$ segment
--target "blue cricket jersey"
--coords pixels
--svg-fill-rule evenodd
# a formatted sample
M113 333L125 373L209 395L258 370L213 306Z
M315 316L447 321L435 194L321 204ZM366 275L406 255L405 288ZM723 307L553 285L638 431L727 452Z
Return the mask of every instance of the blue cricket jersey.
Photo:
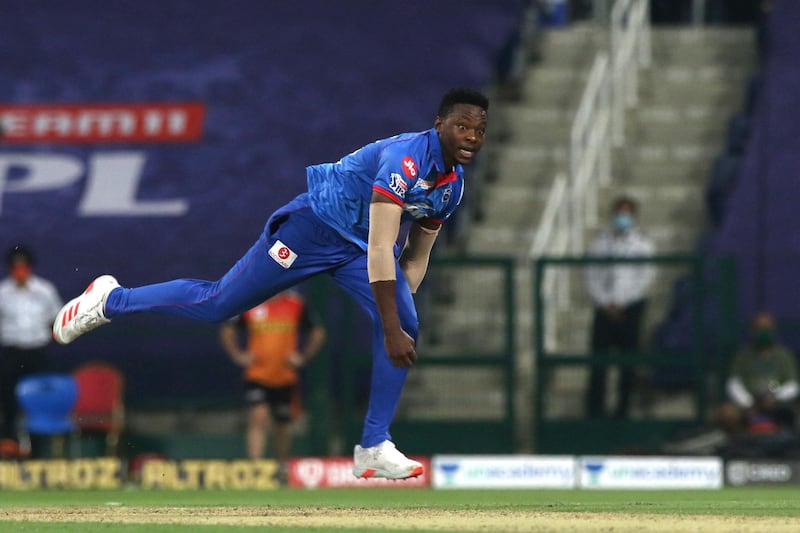
M429 218L441 223L451 216L461 201L464 187L463 169L460 164L451 169L445 169L441 147L436 130L401 134L369 144L334 163L326 163L307 167L307 178L310 203L315 215L334 228L344 237L366 250L369 226L369 208L373 191L382 194L403 207L402 221Z

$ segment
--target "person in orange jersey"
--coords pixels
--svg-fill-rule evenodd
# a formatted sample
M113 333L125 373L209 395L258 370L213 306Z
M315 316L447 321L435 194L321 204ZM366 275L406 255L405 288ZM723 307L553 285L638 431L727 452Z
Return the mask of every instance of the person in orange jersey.
M325 341L326 333L324 327L313 317L301 295L293 291L284 291L223 324L220 331L221 345L235 363L245 368L246 400L248 405L247 446L248 458L258 459L264 456L271 417L272 422L273 444L276 459L283 465L290 454L291 442L289 423L292 417L292 401L298 397L298 370L317 354ZM242 347L239 335L240 331L246 333L246 347Z

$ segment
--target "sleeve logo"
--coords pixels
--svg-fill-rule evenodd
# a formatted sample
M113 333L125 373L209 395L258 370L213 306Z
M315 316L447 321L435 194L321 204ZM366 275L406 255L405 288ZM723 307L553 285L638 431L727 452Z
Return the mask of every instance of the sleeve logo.
M408 188L407 184L400 174L396 173L391 173L390 178L390 189L402 199L404 199Z
M294 252L278 239L269 250L269 255L281 266L286 269L290 268L291 266L298 257L296 253Z
M407 156L403 159L402 164L403 172L408 178L413 179L417 177L418 173L417 166L414 160L411 156Z

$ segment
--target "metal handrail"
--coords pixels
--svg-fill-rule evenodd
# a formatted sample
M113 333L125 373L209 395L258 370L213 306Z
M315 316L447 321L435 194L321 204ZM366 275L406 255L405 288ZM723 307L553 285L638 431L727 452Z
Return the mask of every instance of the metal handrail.
M564 173L557 175L550 190L545 207L540 218L540 222L529 253L529 258L535 260L547 255L554 255L558 256L568 253L570 236L569 228L570 200L568 177ZM569 302L569 279L568 272L551 270L543 283L543 291L548 299L553 298L557 303L557 310L565 310ZM545 331L545 346L554 347L556 340L556 321L554 316L544 317Z
M619 0L613 4L610 16L612 79L613 131L614 144L620 147L624 142L624 118L625 110L635 106L637 102L639 68L649 66L651 59L651 43L649 13L649 5L647 0Z
M567 194L568 179L563 173L556 177L550 190L546 204L541 216L539 224L529 254L530 259L535 259L543 255L558 254L564 253L568 247L569 235L567 230L568 224L568 198Z
M597 196L599 184L608 184L610 177L611 146L610 141L610 98L611 86L608 55L600 51L596 56L580 103L573 122L570 135L571 215L571 239L573 252L578 253L582 252L584 247L584 232L586 227L597 222Z

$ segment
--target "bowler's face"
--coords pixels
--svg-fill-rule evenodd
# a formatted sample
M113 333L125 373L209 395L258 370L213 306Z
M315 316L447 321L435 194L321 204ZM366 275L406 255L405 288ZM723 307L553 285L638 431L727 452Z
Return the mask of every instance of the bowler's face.
M446 166L449 168L458 163L464 165L471 163L481 148L484 142L488 120L488 114L483 108L472 104L455 104L450 113L443 117L437 117L435 127L438 133Z

